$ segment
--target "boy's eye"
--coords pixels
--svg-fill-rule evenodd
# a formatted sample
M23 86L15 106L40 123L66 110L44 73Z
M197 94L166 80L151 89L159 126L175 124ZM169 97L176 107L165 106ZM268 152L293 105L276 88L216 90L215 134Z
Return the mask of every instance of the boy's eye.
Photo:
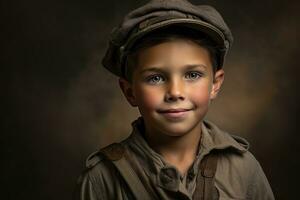
M202 75L202 73L194 71L186 73L185 78L189 80L194 80L200 78Z
M151 84L158 84L164 81L164 78L160 75L152 75L148 77L147 77L146 81Z

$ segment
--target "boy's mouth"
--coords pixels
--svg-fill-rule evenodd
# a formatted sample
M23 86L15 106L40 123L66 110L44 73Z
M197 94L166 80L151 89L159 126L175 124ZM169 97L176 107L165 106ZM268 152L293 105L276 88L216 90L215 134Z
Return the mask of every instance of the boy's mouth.
M158 110L158 113L162 114L164 116L169 119L180 119L185 117L190 110L193 110L191 109L185 109L179 108L177 109L172 109Z
M176 109L172 109L158 110L159 113L177 113L190 111L192 109L187 109L180 108Z

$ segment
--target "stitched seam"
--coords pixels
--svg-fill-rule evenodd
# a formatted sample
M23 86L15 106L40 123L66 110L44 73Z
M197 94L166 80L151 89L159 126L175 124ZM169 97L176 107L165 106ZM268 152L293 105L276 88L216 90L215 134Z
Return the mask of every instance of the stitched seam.
M97 191L99 190L95 190L94 186L97 181L89 175L91 174L89 172L88 174L88 178L91 183L92 189L98 198L99 196L100 199L104 199L104 196L99 192ZM100 185L101 189L101 191L104 191L102 185L103 184L97 184Z

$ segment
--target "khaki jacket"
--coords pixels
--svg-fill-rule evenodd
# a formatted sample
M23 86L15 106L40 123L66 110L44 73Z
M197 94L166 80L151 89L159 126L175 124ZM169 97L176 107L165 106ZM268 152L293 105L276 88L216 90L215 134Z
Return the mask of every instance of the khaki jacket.
M215 176L215 184L218 194L218 199L231 200L229 199L242 200L250 199L257 200L273 200L274 198L272 191L265 175L261 167L258 162L248 150L249 146L248 142L242 138L230 135L220 129L211 122L202 122L202 134L197 156L186 174L182 174L173 166L166 162L162 156L149 147L142 134L141 127L142 117L132 123L133 129L132 134L126 139L122 143L125 147L129 155L139 163L142 177L138 177L143 181L148 181L153 187L160 199L184 199L191 200L196 187L196 179L200 163L204 156L215 150L219 152L217 169ZM134 199L132 194L125 182L111 162L105 158L97 151L89 156L86 162L87 169L79 178L77 190L75 194L75 199L86 200L112 200L125 200Z

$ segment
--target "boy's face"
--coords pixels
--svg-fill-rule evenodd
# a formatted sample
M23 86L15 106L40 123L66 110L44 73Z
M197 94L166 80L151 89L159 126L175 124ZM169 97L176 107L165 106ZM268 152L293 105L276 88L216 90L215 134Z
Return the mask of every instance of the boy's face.
M132 84L123 79L120 79L120 85L127 99L131 105L138 107L140 112L144 119L146 131L152 134L156 133L163 134L170 136L181 136L190 132L200 126L202 120L207 112L211 100L215 98L222 84L224 76L223 70L220 70L213 74L211 59L208 51L191 41L183 39L178 39L158 44L140 51L137 56L137 64L132 77Z

